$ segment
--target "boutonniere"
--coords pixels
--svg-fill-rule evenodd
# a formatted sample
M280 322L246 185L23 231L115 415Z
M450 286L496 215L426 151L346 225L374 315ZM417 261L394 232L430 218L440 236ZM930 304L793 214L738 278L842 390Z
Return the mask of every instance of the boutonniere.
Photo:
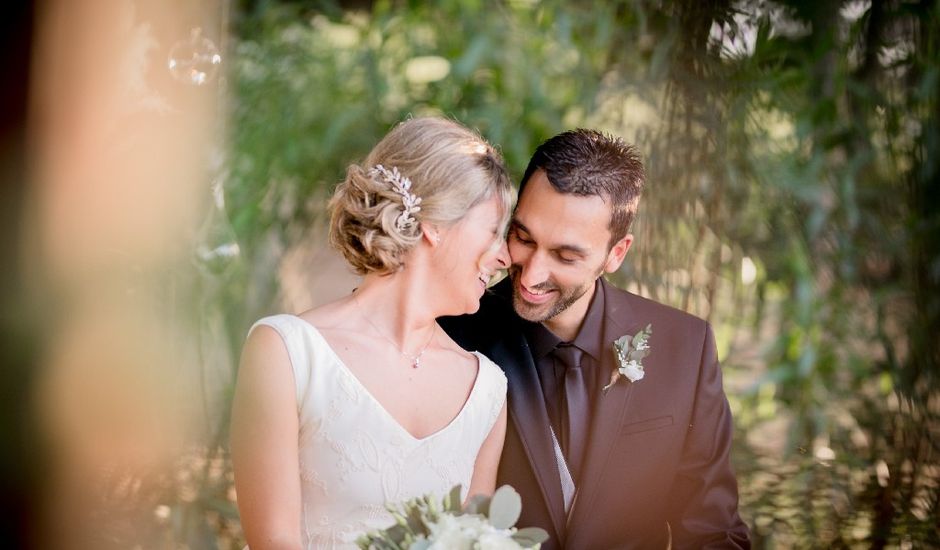
M652 327L649 323L645 328L633 335L625 334L613 342L614 353L619 365L612 373L609 384L603 388L605 392L617 382L620 377L624 376L632 382L636 382L642 379L645 373L642 361L650 352L649 339L652 333Z

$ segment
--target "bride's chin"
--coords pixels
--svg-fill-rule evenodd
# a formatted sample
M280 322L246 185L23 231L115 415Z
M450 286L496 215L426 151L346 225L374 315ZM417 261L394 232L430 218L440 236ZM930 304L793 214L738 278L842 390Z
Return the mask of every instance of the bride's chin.
M477 312L480 308L480 303L479 299L464 307L454 308L454 310L444 314L446 316L458 316L472 314Z

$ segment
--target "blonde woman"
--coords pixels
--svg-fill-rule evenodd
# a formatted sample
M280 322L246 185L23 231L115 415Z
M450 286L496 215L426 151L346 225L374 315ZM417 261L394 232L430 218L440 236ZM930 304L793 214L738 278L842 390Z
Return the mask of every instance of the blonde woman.
M356 291L343 299L297 315L275 315L253 325L244 348L233 408L232 449L239 510L250 549L353 548L358 535L393 523L384 505L428 493L445 494L453 485L462 484L466 495L493 492L506 426L506 380L500 368L480 353L464 351L439 328L436 317L474 312L491 277L509 264L503 236L511 208L511 185L499 154L477 134L447 119L421 117L398 124L371 152L361 165L352 165L331 200L331 242L364 279Z

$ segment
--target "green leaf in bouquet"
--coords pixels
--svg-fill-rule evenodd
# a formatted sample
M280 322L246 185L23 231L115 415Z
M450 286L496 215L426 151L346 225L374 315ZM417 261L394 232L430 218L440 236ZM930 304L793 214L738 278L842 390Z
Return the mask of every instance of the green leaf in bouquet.
M649 348L644 350L636 350L629 352L628 356L628 360L634 360L638 362L642 361L643 358L647 357L650 353Z
M479 514L484 516L488 515L490 508L490 498L484 495L477 494L470 498L463 512L469 514Z
M444 511L453 513L458 515L461 511L461 492L462 486L459 484L453 487L444 501Z
M408 534L408 530L403 525L397 524L385 530L387 537L394 543L399 547L406 538Z
M362 535L356 540L356 544L360 550L397 550L398 547L392 543L384 540L379 532Z
M413 507L408 510L406 518L406 528L413 533L426 533L427 529L425 525L421 510L417 507Z
M510 537L523 548L530 548L535 547L548 540L549 536L545 530L537 527L526 527L519 530Z
M492 525L498 529L507 529L513 526L520 517L522 506L520 495L510 485L505 485L496 490L490 502L488 517Z

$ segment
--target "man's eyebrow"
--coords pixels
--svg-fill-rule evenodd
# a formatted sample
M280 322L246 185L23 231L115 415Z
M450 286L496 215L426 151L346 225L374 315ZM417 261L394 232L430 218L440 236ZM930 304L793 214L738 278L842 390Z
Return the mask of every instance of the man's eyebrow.
M553 248L554 252L568 252L576 254L580 256L585 257L588 255L588 251L581 247L574 245L563 244Z
M570 252L584 257L588 256L588 251L582 247L570 244L562 244L552 248L552 250L559 253L562 252ZM510 227L518 229L528 234L532 232L523 224L513 217L510 222Z

